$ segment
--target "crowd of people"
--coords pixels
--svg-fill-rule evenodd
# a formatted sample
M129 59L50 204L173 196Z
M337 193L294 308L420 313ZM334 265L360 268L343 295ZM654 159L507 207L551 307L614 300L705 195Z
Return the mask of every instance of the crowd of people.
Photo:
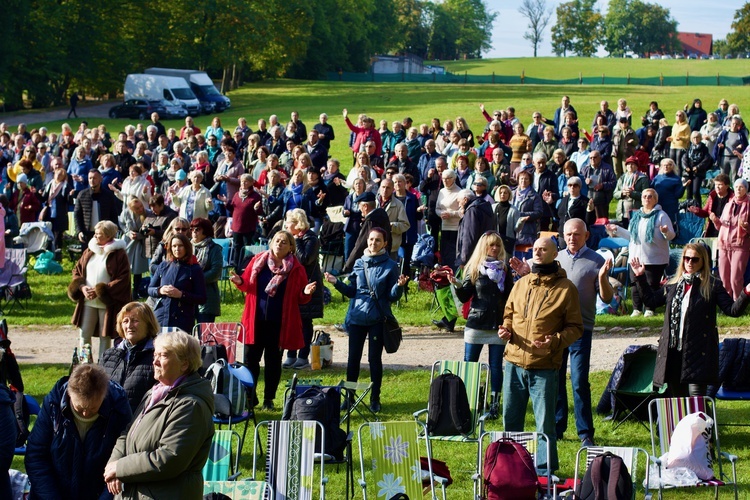
M90 127L83 121L75 132L65 123L59 134L20 125L14 134L0 123L1 204L7 246L24 222L50 221L58 248L69 231L83 247L68 288L82 345L97 336L99 367L78 368L57 384L46 400L29 444L26 467L40 489L65 486L72 496L86 497L94 491L133 496L158 492L194 492L212 433L210 391L195 373L201 360L197 340L179 332L156 336L162 326L190 333L196 322L212 322L222 315L218 283L224 264L218 237L231 238L236 250L263 240L268 248L242 263L243 253L235 250L231 283L245 294L243 360L257 381L264 358L263 409L271 411L284 368L308 369L314 319L323 317L323 280L351 300L343 327L348 333L347 381L357 381L366 340L372 386L370 409L382 410L383 320L414 278L409 261L421 234L432 235L436 260L447 268L458 299L467 304L464 360L476 361L487 344L491 377L490 418L502 417L505 430L523 430L527 402L530 398L538 429L550 437L550 457L542 457L540 468L558 469L556 441L567 431L568 409L566 375L570 366L576 432L584 447L595 444L588 373L597 298L607 304L615 294L607 275L614 264L586 245L593 226L627 239L635 315L652 316L658 307L666 306L655 384L667 384L674 395L701 394L718 378L717 308L730 315L741 315L750 300L746 272L750 251L750 221L748 133L737 106L722 99L716 112L706 113L699 98L676 112L672 126L654 101L639 119L621 98L614 111L603 100L589 128L566 95L550 120L537 110L526 127L511 107L491 113L479 105L485 123L473 132L464 117L414 126L410 118L391 123L362 114L353 123L343 109L352 159L331 157L334 128L324 112L309 130L295 111L285 125L275 115L258 121L254 132L243 117L227 129L216 116L203 133L189 116L181 129L166 129L155 112L147 125L128 126L113 138L104 126ZM679 200L686 193L691 213L709 220L705 236L718 238L718 278L711 274L710 253L700 244L685 245L675 278L661 286L678 226ZM343 213L343 263L340 272L320 270L320 240L335 206ZM82 471L98 470L97 480L79 484ZM446 317L434 324L453 331L456 319ZM698 317L714 317L712 325L696 327ZM696 355L709 359L696 370ZM611 203L616 202L616 217L609 219ZM154 429L171 428L166 438ZM710 191L701 207L704 186Z

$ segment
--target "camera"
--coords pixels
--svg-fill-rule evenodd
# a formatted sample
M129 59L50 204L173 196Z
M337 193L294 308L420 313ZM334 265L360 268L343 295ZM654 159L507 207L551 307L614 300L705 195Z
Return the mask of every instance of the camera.
M147 224L146 224L140 228L139 233L147 237L151 229L155 229L153 223L149 223Z

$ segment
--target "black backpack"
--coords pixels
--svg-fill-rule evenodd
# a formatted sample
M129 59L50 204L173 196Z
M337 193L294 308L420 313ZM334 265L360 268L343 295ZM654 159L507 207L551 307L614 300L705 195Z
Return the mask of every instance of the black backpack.
M622 458L609 452L606 452L595 457L588 468L582 481L577 488L575 496L576 500L629 500L633 498L633 485L631 476Z
M314 420L321 423L325 431L325 453L332 456L337 460L341 460L347 443L347 433L339 427L340 413L340 394L335 387L322 387L312 386L296 397L292 405L290 420ZM320 453L320 437L316 431L316 452Z
M466 435L472 431L473 423L466 388L462 379L456 375L449 372L440 375L433 380L430 386L427 425L428 432L432 435L441 436L461 434Z

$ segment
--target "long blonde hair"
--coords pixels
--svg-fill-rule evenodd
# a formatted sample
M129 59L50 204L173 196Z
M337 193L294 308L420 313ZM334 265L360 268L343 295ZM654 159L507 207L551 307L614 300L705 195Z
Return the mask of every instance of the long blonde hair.
M711 264L708 251L703 243L689 243L684 246L681 256L681 260L678 266L676 274L669 282L671 284L677 284L684 273L684 257L689 249L697 253L701 259L702 265L698 275L701 281L700 288L701 295L705 300L709 301L712 286L711 281L711 276L710 272Z
M485 261L490 247L493 243L498 245L500 249L497 259L504 261L506 256L503 241L500 235L494 231L487 231L479 240L474 251L463 269L466 277L468 275L473 285L478 278L480 265Z

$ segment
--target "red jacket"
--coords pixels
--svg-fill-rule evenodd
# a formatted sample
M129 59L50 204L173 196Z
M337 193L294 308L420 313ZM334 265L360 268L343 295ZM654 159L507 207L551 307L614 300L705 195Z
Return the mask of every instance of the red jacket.
M358 127L352 124L348 117L345 120L345 121L349 129L356 134L355 141L351 148L355 153L359 151L360 145L364 145L371 138L375 144L376 151L382 151L382 139L376 128L369 129L362 127Z
M284 314L281 319L281 325L279 345L280 349L295 350L301 349L306 345L302 333L302 324L299 304L305 304L311 300L311 295L304 295L304 289L307 284L307 275L305 269L295 256L294 264L288 277L283 300L283 308ZM250 281L253 266L261 254L257 254L247 266L242 276L243 283L235 286L241 291L246 293L245 306L242 317L242 323L244 327L244 335L239 336L239 341L245 344L255 344L255 322L257 302L257 283Z

